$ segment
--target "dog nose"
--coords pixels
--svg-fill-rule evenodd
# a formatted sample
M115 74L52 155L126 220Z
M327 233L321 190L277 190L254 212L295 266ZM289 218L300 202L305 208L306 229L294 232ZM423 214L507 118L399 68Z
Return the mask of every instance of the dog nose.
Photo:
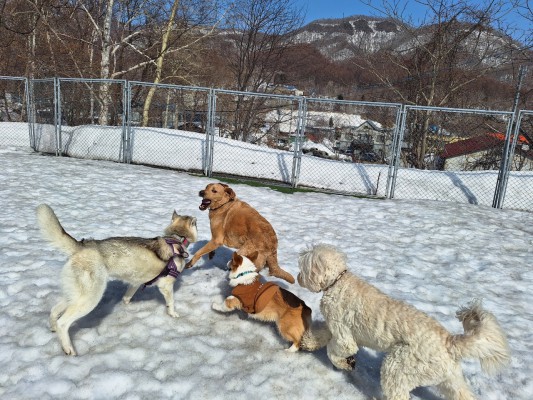
M205 192L205 190L201 190L199 193L199 196L202 197L204 196Z

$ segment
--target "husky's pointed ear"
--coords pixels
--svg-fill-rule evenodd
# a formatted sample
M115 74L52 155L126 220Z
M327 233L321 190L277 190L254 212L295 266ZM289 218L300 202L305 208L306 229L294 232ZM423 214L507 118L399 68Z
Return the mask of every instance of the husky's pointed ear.
M175 210L174 209L172 216L172 220L173 222L176 218L180 217L179 216Z
M236 196L235 192L230 187L226 187L224 190L225 192L228 196L230 200L233 200Z
M249 255L248 258L249 259L250 259L254 264L258 256L258 251L255 251Z

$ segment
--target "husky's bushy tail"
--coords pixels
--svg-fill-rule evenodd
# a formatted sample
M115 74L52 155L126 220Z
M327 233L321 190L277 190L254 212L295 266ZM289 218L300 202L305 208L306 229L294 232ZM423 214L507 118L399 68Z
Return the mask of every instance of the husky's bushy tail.
M56 247L68 255L72 255L81 248L81 243L68 234L63 228L51 207L45 204L42 204L37 207L37 218L41 232L44 238L52 243Z
M454 355L457 360L464 358L479 359L483 370L488 373L493 373L510 362L510 350L504 333L493 314L483 309L480 300L475 300L466 306L459 309L456 314L457 318L461 321L464 329L464 334L456 335L451 335L450 348L450 352Z

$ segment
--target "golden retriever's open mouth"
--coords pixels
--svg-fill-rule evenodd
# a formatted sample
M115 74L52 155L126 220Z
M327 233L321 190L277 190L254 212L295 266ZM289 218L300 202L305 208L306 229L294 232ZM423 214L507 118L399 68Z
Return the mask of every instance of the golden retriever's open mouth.
M207 209L211 203L211 200L207 199L203 199L199 207L199 209L203 211Z

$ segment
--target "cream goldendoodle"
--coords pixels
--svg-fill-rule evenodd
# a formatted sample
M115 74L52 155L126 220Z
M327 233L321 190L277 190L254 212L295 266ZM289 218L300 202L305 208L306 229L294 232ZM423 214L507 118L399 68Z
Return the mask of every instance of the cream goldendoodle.
M353 356L361 346L387 352L381 368L381 387L386 400L408 400L410 391L417 387L435 385L449 399L460 400L475 399L464 379L460 362L464 358L478 358L484 371L492 372L508 363L510 357L508 345L503 332L493 315L482 309L478 301L458 310L457 317L463 324L464 334L452 335L435 320L412 306L389 297L374 287L347 271L346 256L331 245L320 244L300 253L298 283L313 292L323 292L320 308L326 322L319 328L315 327L306 333L302 342L304 348L314 350L327 345L327 354L332 363L339 369L352 369L355 362Z

